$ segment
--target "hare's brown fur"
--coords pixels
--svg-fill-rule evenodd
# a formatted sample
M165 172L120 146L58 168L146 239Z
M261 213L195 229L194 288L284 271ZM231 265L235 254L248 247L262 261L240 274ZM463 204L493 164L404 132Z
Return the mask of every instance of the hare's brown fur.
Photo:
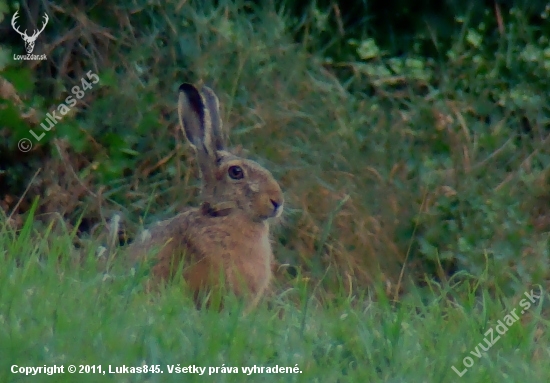
M196 151L203 181L201 195L202 203L200 207L189 209L172 218L151 227L144 238L138 239L130 246L129 253L134 263L146 259L147 254L154 256L153 276L156 281L170 279L180 269L184 279L197 299L200 292L217 287L226 287L238 296L247 296L251 306L255 305L268 287L272 272L271 268L274 260L269 235L268 219L280 216L284 201L282 191L270 172L255 162L238 157L225 150L225 141L219 117L217 99L211 89L205 88L200 92L190 85L185 84L180 87L180 120L187 138Z
M188 286L195 294L204 289L216 287L222 272L226 284L237 296L249 293L254 297L260 297L270 282L272 253L268 235L269 229L267 222L262 222L250 224L247 218L232 214L220 217L205 216L200 209L193 209L182 213L150 230L150 239L138 245L141 255L150 251L158 251L155 264L152 269L154 277L159 280L166 280L172 277L175 271L181 270Z

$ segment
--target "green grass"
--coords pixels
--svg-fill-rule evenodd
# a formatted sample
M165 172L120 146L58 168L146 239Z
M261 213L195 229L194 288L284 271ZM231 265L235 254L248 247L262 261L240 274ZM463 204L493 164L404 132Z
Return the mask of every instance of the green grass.
M550 96L547 83L550 67L547 33L518 8L502 14L502 31L496 28L492 6L476 24L465 14L457 14L448 39L431 24L414 36L410 49L402 55L361 30L332 30L337 12L311 4L303 19L270 2L258 7L246 1L192 2L153 2L146 0L104 2L73 12L73 1L61 0L56 8L47 9L53 21L40 37L50 49L47 61L31 70L8 58L22 50L21 40L0 47L0 79L12 83L14 91L0 97L0 208L11 216L15 229L8 229L0 212L0 382L193 381L444 382L550 382L547 304L532 305L481 359L472 354L488 330L504 320L534 286L550 289ZM232 301L223 312L196 311L178 280L158 294L145 294L140 277L123 268L124 248L118 249L108 275L93 254L100 238L89 229L120 210L130 239L143 224L171 216L197 199L197 170L177 124L176 89L183 82L208 83L220 96L223 117L232 143L270 169L285 192L285 214L273 237L276 260L296 266L298 278L275 283L275 293L250 315L242 317L240 302ZM40 128L29 115L42 122L44 114L63 101L79 77L92 68L102 81L28 154L14 150L19 139ZM21 376L9 373L13 366L65 365L159 366L165 374ZM208 367L299 366L300 374L186 376L168 374L168 365ZM464 371L463 358L470 356L474 363L461 378L451 368ZM50 225L51 217L64 217L64 225ZM427 43L437 57L422 55ZM35 211L30 208L37 195L41 200ZM78 228L80 249L73 247Z
M77 255L71 247L72 236L34 231L30 220L18 235L7 229L0 231L0 246L3 261L0 271L0 382L171 382L190 381L240 382L244 381L287 382L515 382L524 381L541 382L550 380L550 367L547 362L550 341L546 331L548 322L541 314L545 295L523 314L485 355L479 358L470 354L483 339L485 333L514 308L520 308L520 295L507 299L497 293L495 298L472 282L413 290L395 305L377 294L378 299L350 294L343 290L328 296L305 283L295 282L293 287L280 291L247 316L243 316L239 302L231 299L223 312L195 309L181 284L173 283L160 293L146 294L141 287L142 279L121 268L124 251L120 248L108 277L100 271L92 244ZM120 375L107 373L71 375L65 370L71 365L101 365L103 370L124 366L159 365L163 374ZM28 376L11 374L11 365L25 366L64 365L65 374ZM241 367L298 367L301 372L294 374L242 374ZM205 376L170 374L167 365L207 367ZM467 355L473 359L474 364L460 379L452 369L465 370L462 361ZM238 367L239 373L209 373L209 367Z
M0 67L0 76L11 82L23 105L0 100L0 126L10 150L37 125L27 118L32 107L39 118L65 99L67 92L91 67L101 79L76 108L29 153L11 152L0 146L0 190L7 190L0 200L3 209L23 222L31 200L40 195L40 221L60 213L73 226L82 217L92 226L101 223L115 211L121 211L131 239L145 218L146 223L166 218L197 200L197 168L177 122L176 99L178 85L184 82L208 83L220 97L223 118L232 146L242 148L271 171L284 189L286 204L284 222L274 236L277 260L294 265L329 291L344 283L359 293L376 281L402 286L401 275L415 282L436 277L442 280L459 269L479 277L490 266L485 286L517 294L529 283L541 283L550 278L550 147L548 78L550 67L547 33L516 8L504 15L505 33L457 13L451 42L438 45L438 29L418 30L417 43L401 55L367 35L357 36L361 29L340 32L331 30L336 13L312 4L302 19L269 1L260 6L244 1L150 3L145 0L100 3L79 13L71 12L72 2L65 0L43 38L63 44L52 50L49 61L32 72L13 62ZM72 58L74 24L83 30L77 42L85 52ZM425 57L419 46L431 43L438 57ZM111 42L95 24L104 27L113 37ZM491 7L484 18L495 19ZM20 40L9 51L21 49ZM330 44L323 36L333 33Z

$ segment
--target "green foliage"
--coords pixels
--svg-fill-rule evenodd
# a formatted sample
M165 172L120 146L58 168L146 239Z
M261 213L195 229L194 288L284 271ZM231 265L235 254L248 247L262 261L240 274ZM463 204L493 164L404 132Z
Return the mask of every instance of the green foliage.
M548 287L550 246L550 213L549 8L540 2L421 1L367 2L333 2L167 1L133 0L75 6L72 1L60 1L46 8L51 20L36 48L46 50L49 59L41 63L14 62L13 53L22 53L21 38L15 34L0 39L0 381L74 381L72 374L27 378L9 373L12 364L163 365L164 375L78 375L78 381L181 381L182 375L167 375L166 364L210 366L299 365L302 375L216 375L216 381L279 381L458 382L453 365L462 370L462 361L481 342L486 331L509 312L535 283ZM274 232L277 261L298 266L296 279L284 286L252 315L242 318L239 304L233 300L222 313L195 310L178 280L156 295L143 292L142 275L131 275L124 267L124 250L119 248L107 273L98 265L94 227L114 210L123 212L126 233L131 239L143 223L169 217L193 202L197 189L197 173L177 122L176 95L180 82L208 83L219 94L230 141L271 170L285 191L285 220ZM548 381L546 308L541 304L524 315L459 381ZM68 98L91 70L100 79L49 132L39 125ZM9 20L18 4L0 0L0 23L11 33ZM33 150L24 154L16 148L22 138L32 139ZM43 2L30 2L26 8L42 12ZM205 377L185 376L185 381L203 381ZM30 130L45 136L37 143ZM402 286L407 294L393 302Z
M340 5L332 2L288 3L219 2L161 3L120 1L99 4L85 11L86 23L70 13L51 8L52 21L43 38L50 43L60 36L70 36L74 24L85 29L73 46L70 39L48 52L48 62L30 69L24 64L11 61L0 66L0 76L12 84L22 103L0 97L1 164L0 183L12 197L22 195L37 167L59 167L59 179L49 177L29 195L65 190L71 209L63 213L71 224L84 214L95 224L105 217L103 210L123 210L133 235L145 214L152 220L172 214L193 201L196 190L196 171L178 126L175 104L176 87L183 81L208 83L219 93L232 144L242 146L272 170L288 194L287 224L278 233L278 252L284 255L283 261L299 265L323 280L323 287L331 288L349 274L357 287L377 277L378 269L395 281L401 269L432 278L431 265L445 262L476 276L488 267L493 271L488 283L520 289L523 282L539 281L547 277L548 227L534 227L530 206L536 197L533 191L550 165L548 138L548 83L550 60L548 45L548 10L524 3L488 7L480 3L446 2L449 8L423 3L415 10L402 1L389 5L359 3ZM101 79L51 131L44 132L40 126L48 113L60 106L89 70ZM46 133L33 151L23 155L16 150L18 140L31 137L29 130ZM21 50L21 41L0 45L0 53ZM346 203L333 218L334 208L345 199ZM550 187L545 187L541 196L550 195ZM535 254L526 263L522 254ZM27 118L33 110L38 121ZM62 8L73 9L68 1Z
M470 356L475 362L459 380L466 382L495 381L548 381L550 371L543 355L550 342L544 312L546 293L524 313L518 314L524 290L510 300L498 293L494 299L486 289L465 283L446 288L430 285L432 291L415 289L396 306L383 299L378 303L365 296L348 296L346 291L335 291L324 305L314 296L307 313L292 301L305 295L298 284L281 295L270 298L271 310L265 303L243 318L240 303L230 299L222 313L195 309L182 285L174 283L157 294L145 294L139 279L125 271L121 257L115 257L109 273L99 273L92 246L80 254L68 250L75 234L33 230L33 216L29 218L19 235L4 226L0 231L0 246L3 266L0 270L0 361L0 380L4 382L26 381L39 382L73 382L77 375L80 382L169 382L210 380L229 382L255 381L282 382L366 381L371 382L456 382L459 378L452 368L463 371L463 357ZM10 372L13 366L64 366L64 374L27 376ZM243 374L241 367L298 366L301 374ZM145 366L158 365L163 374L110 374L108 368ZM193 366L206 367L206 375L169 373L168 365ZM513 309L521 320L511 324L504 335L498 335L494 327ZM490 328L497 342L481 357L473 356ZM105 373L67 373L68 365L100 365ZM239 373L208 373L208 367L238 367Z

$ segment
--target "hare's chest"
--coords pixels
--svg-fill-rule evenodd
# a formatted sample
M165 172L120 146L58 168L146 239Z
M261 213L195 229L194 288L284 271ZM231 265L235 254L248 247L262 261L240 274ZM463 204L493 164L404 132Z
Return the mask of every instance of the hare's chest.
M267 234L255 239L256 241L243 248L238 261L236 264L240 274L246 278L250 290L255 293L259 293L263 292L269 283L271 277L271 273L272 247L268 236Z
M255 230L245 229L235 225L233 230L220 242L220 249L229 258L242 264L249 264L259 268L265 262L269 263L272 256L272 248L270 243L268 230L262 227Z
M240 278L248 284L248 287L252 292L259 293L263 291L269 282L271 275L271 270L270 266L272 257L272 250L267 227L249 228L248 229L234 225L223 238L219 240L217 251L216 251L209 256L220 257L226 269L231 274L228 279Z
M256 296L260 296L269 284L271 277L272 248L269 237L269 229L267 225L259 225L253 226L244 224L241 222L229 220L222 225L202 226L199 234L198 225L191 229L187 238L187 249L193 253L198 265L202 265L207 272L214 271L217 276L220 271L224 274L225 281L232 290L238 295L244 295L247 291ZM192 277L198 275L198 268L188 274Z

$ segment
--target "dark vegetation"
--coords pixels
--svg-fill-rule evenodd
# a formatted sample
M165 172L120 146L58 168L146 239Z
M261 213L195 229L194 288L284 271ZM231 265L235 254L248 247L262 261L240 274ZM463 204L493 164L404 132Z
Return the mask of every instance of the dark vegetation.
M114 212L121 212L126 226L122 241L131 240L142 225L169 216L195 200L198 175L176 120L176 87L183 81L207 83L219 93L232 144L269 167L280 181L289 200L285 219L276 232L276 253L280 262L295 266L300 274L319 282L328 293L339 286L358 291L380 281L392 298L409 285L448 281L450 277L479 283L492 290L523 291L526 283L542 283L549 277L550 187L550 87L549 8L543 1L481 1L303 2L115 1L77 2L23 1L19 3L0 0L0 205L5 221L19 230L33 201L39 197L35 224L44 228L52 219L74 235L75 246L95 235L97 225L105 225ZM14 62L12 54L24 54L24 44L9 22L18 8L23 29L33 30L45 11L50 22L36 44L35 53L48 55L46 61ZM50 132L39 127L48 112L60 105L89 70L101 78ZM33 149L23 154L16 145L23 137L32 140ZM28 132L45 133L39 142Z
M541 1L294 1L272 2L159 0L99 1L0 1L0 382L323 382L502 382L550 382L548 316L550 233L550 23L550 6ZM232 147L267 166L283 186L287 203L283 222L275 229L275 254L282 267L270 294L250 315L241 316L241 305L230 297L223 311L196 310L180 279L153 295L143 290L148 269L128 270L124 257L126 246L144 225L168 217L196 201L198 181L195 162L177 123L176 96L181 82L208 83L220 97ZM27 375L12 373L12 366L73 365L158 366L165 374L88 374ZM299 374L169 374L168 365L211 367L298 367ZM23 39L11 28L11 18L18 9L20 30L35 31L46 13L50 19L33 52L48 56L44 61L14 61L13 56L25 54ZM39 126L72 95L77 84L85 94L49 132ZM519 318L503 333L495 327L515 310ZM110 238L104 234L114 227L115 212L123 219L120 231ZM521 303L532 290L541 297L526 309ZM17 147L24 138L33 147L25 153ZM98 258L99 243L109 248Z

